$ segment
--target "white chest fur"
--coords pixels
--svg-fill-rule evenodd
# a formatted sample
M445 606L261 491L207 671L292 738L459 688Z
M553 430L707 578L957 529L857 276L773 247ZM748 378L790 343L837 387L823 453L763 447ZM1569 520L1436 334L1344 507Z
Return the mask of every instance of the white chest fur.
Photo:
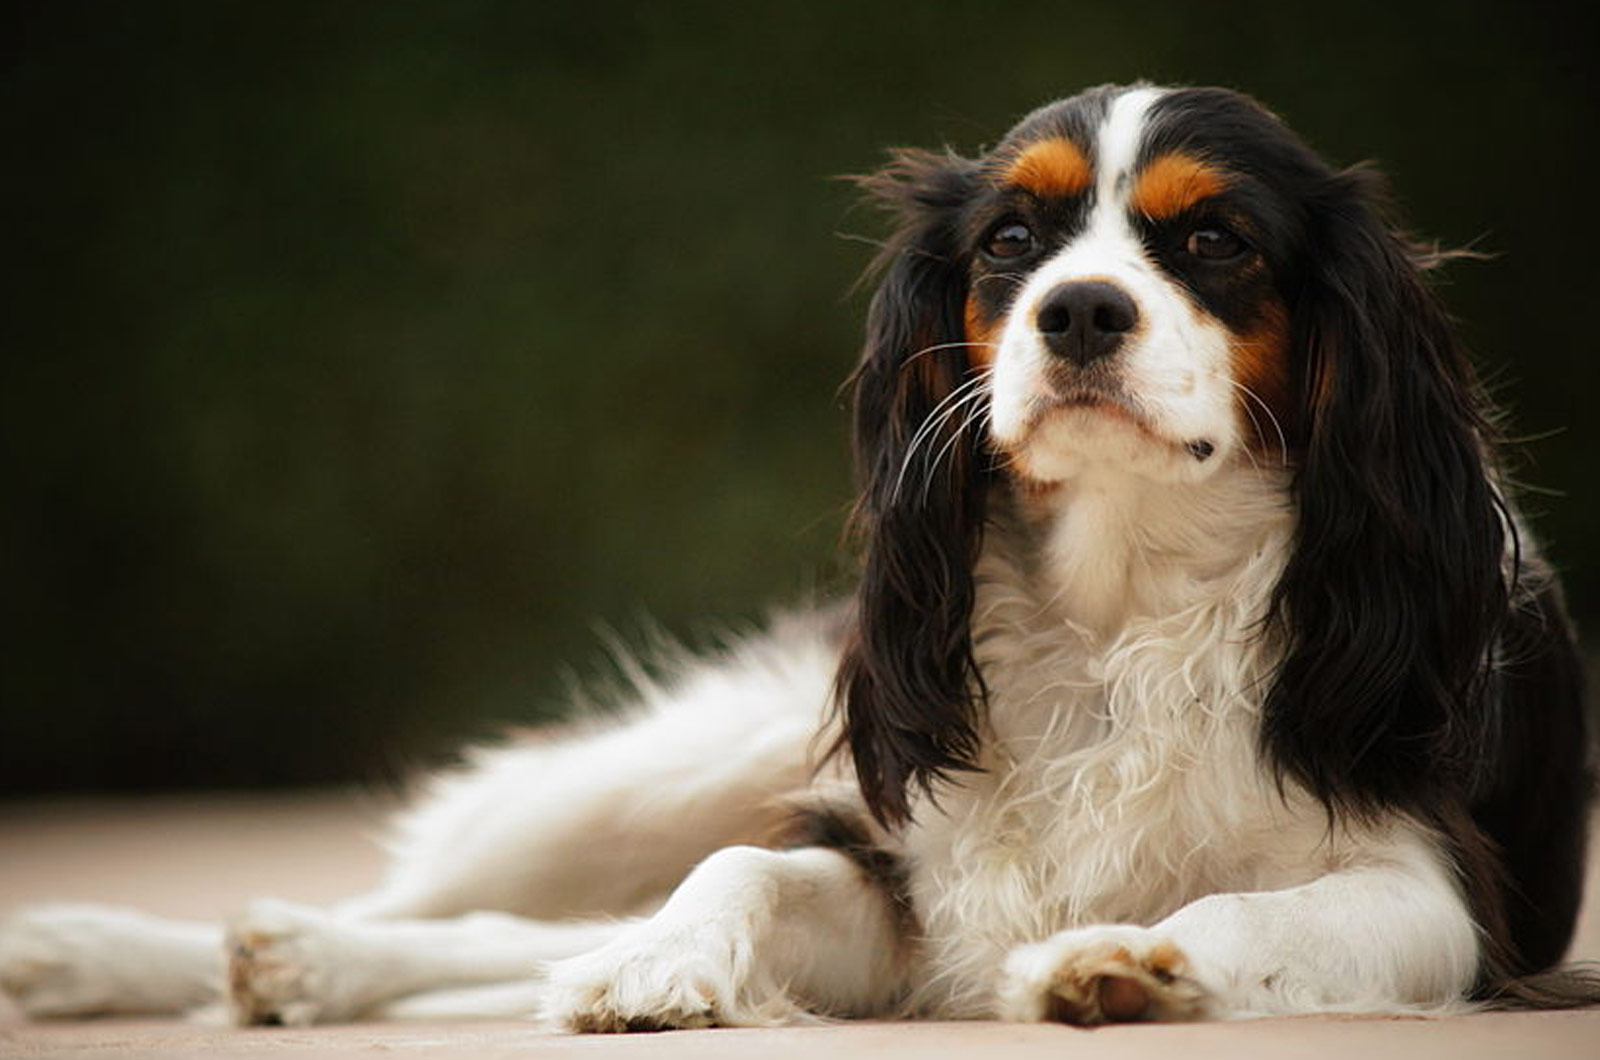
M1278 651L1262 620L1289 545L1292 523L1281 480L1253 472L1225 490L1214 482L1186 497L1164 488L1158 509L1124 487L1118 495L1089 490L1054 496L992 530L978 572L975 648L989 691L983 773L965 775L941 793L937 806L923 803L907 839L914 895L924 931L929 988L918 1004L947 1015L980 1015L997 965L1011 948L1072 926L1105 922L1150 923L1208 892L1282 886L1310 879L1337 854L1328 847L1324 819L1292 790L1286 799L1257 759L1258 712Z

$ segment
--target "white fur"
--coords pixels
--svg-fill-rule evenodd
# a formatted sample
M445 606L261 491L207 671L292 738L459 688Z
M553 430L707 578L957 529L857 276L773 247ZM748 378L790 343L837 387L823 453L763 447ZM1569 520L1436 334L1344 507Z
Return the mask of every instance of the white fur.
M392 871L378 892L325 914L274 904L256 905L229 929L231 1002L240 1021L504 1014L508 1005L540 1009L553 1023L583 1030L766 1023L833 1015L1112 1019L1135 998L1149 1018L1193 1018L1337 1010L1394 1012L1446 1008L1462 999L1477 968L1477 935L1435 836L1403 817L1339 827L1292 781L1279 788L1256 751L1261 698L1281 648L1262 621L1295 531L1286 473L1257 466L1241 445L1223 335L1146 262L1125 220L1124 186L1154 90L1119 96L1098 145L1100 199L1085 234L1042 267L1020 293L994 366L991 432L1039 488L997 495L977 572L974 647L990 693L980 765L914 804L915 825L873 838L902 871L905 906L843 852L759 849L793 798L860 804L839 760L813 773L839 646L828 615L793 616L726 656L641 685L636 708L553 739L483 752L434 784L398 827ZM36 1014L185 1008L216 985L218 936L124 919L44 912L17 918L0 938L0 981ZM1095 410L1049 408L1032 309L1060 281L1092 275L1112 278L1137 299L1144 330L1119 360L1120 381L1147 415L1142 428ZM546 920L657 912L639 919L562 925L472 914L486 908ZM1183 449L1195 437L1217 446L1205 462ZM152 970L131 983L128 953Z
M214 925L161 919L121 908L78 905L56 905L28 911L12 918L0 932L0 988L17 999L28 1012L40 1017L177 1012L217 1000L222 982L221 930Z
M822 722L837 654L824 615L798 614L778 618L769 636L747 639L722 656L691 662L682 650L663 652L661 677L626 662L633 703L616 716L593 715L568 730L470 754L464 769L433 779L415 806L395 823L388 876L378 892L349 904L344 912L365 917L442 917L486 908L543 918L628 914L652 907L704 856L724 845L764 840L788 808L780 800L809 782L808 750Z
M657 915L596 952L552 965L544 1013L554 1022L578 1030L597 1031L719 1025L761 1025L806 1019L812 1013L843 1016L881 1014L900 992L893 909L843 854L816 847L779 852L749 847L730 847L717 852L696 868Z

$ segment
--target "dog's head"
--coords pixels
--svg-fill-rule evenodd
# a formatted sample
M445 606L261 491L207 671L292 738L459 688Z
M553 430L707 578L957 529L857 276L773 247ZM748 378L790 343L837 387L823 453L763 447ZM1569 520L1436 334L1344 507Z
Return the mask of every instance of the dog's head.
M1271 756L1332 806L1405 799L1389 775L1424 744L1417 736L1449 724L1453 701L1471 695L1503 597L1504 520L1484 466L1484 430L1471 373L1419 271L1429 263L1389 230L1369 170L1333 170L1261 106L1231 91L1095 88L1030 114L983 158L904 150L863 185L895 217L855 384L859 518L867 543L856 630L838 681L849 744L868 804L887 822L908 816L908 788L974 765L976 713L986 694L971 651L972 576L992 487L1002 480L1023 493L1070 489L1099 475L1191 487L1247 465L1289 467L1299 529L1268 620L1286 630L1289 648L1266 706L1264 729Z

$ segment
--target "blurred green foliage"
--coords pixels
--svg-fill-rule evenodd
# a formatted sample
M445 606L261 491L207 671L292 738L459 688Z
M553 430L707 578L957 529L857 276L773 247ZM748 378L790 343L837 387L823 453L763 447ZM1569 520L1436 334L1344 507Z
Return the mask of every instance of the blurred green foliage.
M1529 445L1524 480L1566 492L1532 498L1582 616L1600 611L1599 514L1587 467L1600 431L1587 405L1600 386L1591 320L1598 271L1590 157L1600 107L1576 5L1449 2L860 3L520 3L414 3L30 3L13 16L3 75L5 308L0 424L7 515L1 566L0 790L277 784L390 774L465 739L560 710L564 676L600 666L595 621L634 631L647 613L694 641L715 621L754 618L767 604L842 585L850 570L838 547L849 487L840 383L852 364L862 303L849 287L878 228L834 175L871 169L895 142L978 150L1034 105L1104 80L1224 83L1257 94L1336 161L1380 160L1419 231L1500 255L1455 269L1447 295L1529 434L1566 430Z

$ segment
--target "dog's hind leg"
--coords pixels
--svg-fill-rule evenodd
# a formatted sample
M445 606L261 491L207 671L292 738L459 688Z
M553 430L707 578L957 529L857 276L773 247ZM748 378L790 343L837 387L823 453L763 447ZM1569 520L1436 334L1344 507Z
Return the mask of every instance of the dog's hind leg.
M640 678L639 701L620 717L581 723L555 735L534 733L528 741L471 753L466 768L434 778L411 810L399 816L390 845L393 856L383 887L339 909L362 918L439 918L488 909L541 919L631 915L659 903L702 859L725 846L763 842L789 819L789 799L812 781L811 745L828 701L838 653L833 628L825 616L809 615L780 619L769 632L710 660L681 660L674 678L657 686Z
M176 1014L217 1000L221 996L222 964L220 957L222 930L217 925L163 919L111 906L59 905L21 911L0 927L0 987L29 1015L39 1019L124 1014Z
M824 616L804 616L781 621L770 633L707 663L685 663L674 680L660 687L641 687L639 704L620 718L581 725L563 735L478 753L464 769L435 780L413 809L401 815L388 876L376 891L310 917L320 926L453 918L488 909L546 921L631 915L651 909L702 859L725 844L762 841L788 818L786 799L809 783L808 746L827 699L837 646ZM258 956L292 947L277 921L258 923L252 912L234 922L236 941L256 939L248 960L225 954L221 927L165 921L117 909L83 907L20 914L0 930L0 984L36 1015L77 1016L115 1012L174 1013L222 999L225 987L242 996L233 1007L248 1019L279 1019L369 1010L370 990L347 991L327 1002L301 996L293 1006L250 1000L257 992L276 999L283 989L267 986ZM418 989L449 986L461 979L421 968ZM538 954L567 957L573 949L542 953L560 925L546 923ZM493 931L450 938L494 940ZM372 954L386 939L364 937ZM225 983L224 966L241 977ZM300 989L314 994L313 975Z
M226 943L229 954L229 1007L235 1023L290 1025L405 1016L404 1008L388 1004L410 996L489 985L515 989L536 979L544 962L587 952L610 941L625 926L625 921L539 922L499 913L478 913L442 920L356 920L282 902L260 900L230 929ZM449 1012L436 1003L426 1011L441 1019ZM461 1015L486 1014L480 1005ZM531 1006L507 1015L532 1013Z

